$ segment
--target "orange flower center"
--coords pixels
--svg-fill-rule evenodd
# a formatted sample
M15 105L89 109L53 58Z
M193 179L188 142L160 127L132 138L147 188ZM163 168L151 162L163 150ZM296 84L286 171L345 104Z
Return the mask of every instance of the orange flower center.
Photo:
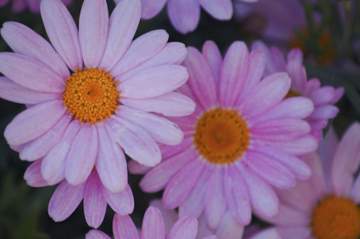
M70 76L66 83L65 90L63 94L63 100L65 105L74 118L84 123L96 123L106 119L113 115L117 108L119 103L119 99L120 95L115 82L110 74L103 70L95 68L88 69L77 71Z
M330 196L320 201L313 211L312 218L311 226L313 235L317 239L358 239L360 235L360 209L352 200L342 197Z
M237 111L233 110L217 108L204 113L197 121L196 130L194 138L194 143L197 149L204 158L209 162L213 164L230 164L241 158L242 154L247 150L250 141L249 130L246 122Z
M286 98L296 97L301 96L301 94L294 90L292 90L290 89L285 97Z

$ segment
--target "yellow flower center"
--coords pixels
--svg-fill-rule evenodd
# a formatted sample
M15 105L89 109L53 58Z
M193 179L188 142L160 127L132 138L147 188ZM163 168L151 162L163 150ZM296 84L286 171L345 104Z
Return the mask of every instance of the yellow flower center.
M313 235L317 239L358 239L360 236L360 209L352 200L341 197L331 196L321 200L314 210L312 215L312 219L311 226Z
M249 130L246 122L237 111L233 110L217 108L204 113L197 121L196 130L194 138L194 143L197 149L204 158L209 162L215 164L227 164L232 163L239 159L247 149L250 141Z
M66 83L65 90L63 94L63 100L65 105L74 118L84 123L97 123L113 115L117 108L119 103L119 99L120 95L115 82L110 74L103 70L95 68L88 69L77 71L70 76Z

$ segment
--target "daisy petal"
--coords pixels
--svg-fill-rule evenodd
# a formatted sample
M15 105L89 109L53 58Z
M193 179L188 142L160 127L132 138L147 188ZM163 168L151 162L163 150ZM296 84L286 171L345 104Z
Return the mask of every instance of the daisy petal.
M150 19L156 16L166 4L167 0L142 0L142 18L148 20L146 19Z
M85 0L83 3L80 15L79 26L79 36L80 44L85 66L89 68L98 66L103 56L107 40L108 33L109 19L109 15L106 0Z
M139 234L136 227L133 222L129 216L124 216L116 215L114 216L113 225L113 230L115 238L121 239L119 238L134 239L140 239Z
M233 14L233 4L231 0L200 0L199 2L206 11L215 18L221 20L230 20Z
M182 218L177 221L171 229L168 236L169 239L185 239L183 238L190 239L196 239L196 236L198 232L198 222L196 219L192 218Z
M41 1L41 14L46 31L49 38L53 46L70 68L74 71L82 68L82 59L78 34L77 28L75 23L71 15L65 6L61 1L57 0L51 1Z
M92 231L89 231L86 235L85 239L112 239L109 236L104 233L100 231L94 230L90 230Z
M200 17L200 5L198 1L199 0L184 0L180 1L176 0L168 0L168 14L170 18L171 22L177 30L184 34L193 31L197 27Z
M48 185L44 178L42 177L41 172L41 160L38 160L31 164L26 170L24 176L24 178L27 184L32 187L43 187Z
M160 210L154 207L149 207L146 211L144 216L142 228L141 233L141 238L144 239L165 239L165 227L163 218L161 214Z
M221 68L223 59L220 51L215 42L211 41L206 41L203 46L202 53L207 61L212 71L214 76L214 80L216 81L216 86L218 86L218 82L217 82L220 77Z
M51 102L45 103L38 105L32 107L24 111L16 116L10 123L6 128L4 133L5 137L9 144L14 146L23 144L28 142L42 135L52 128L60 118L64 115L65 111L61 101L53 101Z
M216 232L217 238L222 239L235 239L242 238L244 227L235 221L233 217L231 216L229 212L226 214L225 214L219 227L218 227Z
M105 191L105 196L108 203L113 210L120 215L127 215L132 213L134 209L134 199L133 194L131 188L127 185L126 189L121 192L117 193L111 193L110 191L106 190Z

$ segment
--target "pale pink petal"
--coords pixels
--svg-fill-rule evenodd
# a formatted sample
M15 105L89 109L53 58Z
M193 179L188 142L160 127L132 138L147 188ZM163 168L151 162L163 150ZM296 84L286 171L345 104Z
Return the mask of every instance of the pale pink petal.
M115 238L116 239L140 239L139 234L135 225L129 216L121 216L116 214L114 217L113 222L113 230Z
M204 199L205 207L205 215L207 219L208 224L210 228L216 229L225 213L226 209L226 202L224 197L223 176L223 172L219 169L212 173L212 175L207 183L207 191L205 195L205 201Z
M165 30L154 30L142 35L133 41L133 42L126 53L116 65L111 70L112 75L117 76L121 79L121 75L130 70L136 67L142 63L150 59L162 50L165 46L168 40L169 36Z
M216 235L218 239L235 239L242 238L244 227L235 221L235 220L230 214L230 212L226 213L228 214L225 214L219 227L217 228Z
M247 186L253 209L256 214L260 216L269 217L275 216L278 212L279 208L279 201L277 196L271 187L257 176L250 172L248 168L245 165L244 167L239 165L240 172L244 179Z
M81 49L82 54L85 66L89 68L98 66L103 56L107 41L108 34L109 20L109 15L108 8L106 0L85 0L83 3L80 15L79 26L79 37Z
M317 107L314 111L310 116L313 119L326 119L333 118L338 114L339 110L336 106L330 105L324 105L326 106Z
M103 187L96 173L94 171L87 181L84 190L84 212L86 221L88 225L94 228L98 228L101 224L105 216L107 205L103 192Z
M134 199L133 194L131 189L128 185L123 191L116 193L112 193L108 190L104 190L106 199L111 208L117 213L121 215L127 215L132 213L134 209Z
M39 61L45 64L58 74L64 79L69 76L69 71L67 67L63 61L60 57L54 50L50 44L42 37L29 28L22 24L15 22L6 22L1 30L1 34L4 39L13 51L27 56L32 57Z
M180 1L176 0L168 0L168 14L170 18L170 20L174 27L180 32L184 34L194 31L198 24L200 17L200 5L198 1L199 0L184 0Z
M54 0L52 1L41 1L41 14L46 31L49 38L52 44L56 50L61 56L68 66L74 71L82 68L82 59L80 46L77 27L71 15L64 4L59 0Z
M165 5L167 1L168 0L142 0L142 18L145 19L150 19L156 16L162 9Z
M137 99L142 99L154 97L162 95L170 92L175 90L181 86L186 82L188 78L188 74L186 68L182 66L176 65L164 65L160 66L148 68L132 73L131 71L119 78L120 82L119 87L122 97L125 97Z
M24 178L27 184L32 187L43 187L48 185L44 178L42 177L41 172L41 160L38 160L30 165L26 170L24 176Z
M33 141L27 144L21 149L20 154L20 158L23 160L29 161L33 161L43 157L57 144L62 137L71 119L72 118L67 115L65 115L46 133Z
M237 41L231 45L226 54L224 60L221 74L220 93L219 97L222 105L226 106L233 106L241 93L243 89L245 82L247 73L248 63L248 51L247 47L244 42Z
M150 67L162 65L166 65L179 64L183 62L187 54L187 52L186 48L184 44L179 42L170 42L157 54L147 61L141 64L136 68L139 69L148 68Z
M360 201L360 176L358 176L355 180L352 186L351 194L351 198L357 203L359 203Z
M174 92L152 98L144 99L123 99L122 102L125 105L141 110L148 112L160 113L166 116L177 116L177 117L189 115L195 110L195 105L193 101L188 97L184 95Z
M206 41L203 46L202 51L203 56L204 56L208 63L213 73L214 79L216 83L216 86L218 86L218 82L220 78L220 74L221 70L222 62L223 61L221 53L215 42L211 41Z
M45 103L38 105L32 107L24 111L16 116L10 123L6 128L4 133L5 137L9 144L14 146L23 144L28 142L42 135L52 128L60 118L64 115L65 111L61 101L53 101L51 102Z
M154 207L149 207L146 211L144 216L142 228L141 233L141 238L144 239L165 239L165 228L164 221L161 214L160 210Z
M199 1L202 7L211 15L215 18L221 20L230 20L233 14L233 4L231 0L201 0Z
M288 238L295 239L313 239L311 229L309 226L303 227L304 226L294 227L290 227L286 226L288 227L278 227L276 228L279 233L280 234L282 239Z
M186 67L189 72L190 78L188 83L190 86L200 105L205 108L215 106L217 101L217 97L215 81L210 67L203 55L196 49L192 47L188 47L188 54L185 63Z
M147 173L151 168L149 167L147 167L133 160L132 160L128 162L128 169L131 174L139 175L143 175Z
M140 0L121 0L117 5L111 15L110 22L110 27L108 36L108 40L106 46L103 58L101 62L100 66L108 70L110 70L120 59L128 49L131 43L137 29L140 20L141 10L141 5Z
M320 105L330 103L333 99L335 95L335 88L329 86L325 86L318 89L311 93L310 97L313 101L315 105Z
M211 170L209 170L205 168L202 173L199 177L191 193L188 197L186 201L180 205L179 210L179 216L182 217L188 217L199 218L202 213L204 208L205 208L205 194L207 190L206 186L211 175Z
M152 167L158 164L161 160L161 153L159 147L150 135L140 127L120 118L117 118L116 121L111 124L111 130L114 134L114 137L116 141L121 147L125 152L128 155L134 160L148 167Z
M166 208L173 208L177 207L183 203L187 199L193 188L196 182L204 168L204 164L198 160L193 160L180 170L169 182L165 189L163 196L163 202Z
M99 142L98 155L98 159L96 162L96 168L100 178L104 186L111 192L115 193L123 191L126 187L128 182L127 167L125 156L121 150L110 137L111 137L104 126L101 125L96 128L98 128Z
M161 212L162 216L164 220L165 227L165 231L168 233L171 229L178 219L178 213L174 210L164 208L164 206L161 202L160 200L155 200L150 202L150 206L158 208Z
M248 239L283 239L279 234L277 230L275 228L271 228L262 231L251 237Z
M174 225L170 231L168 236L166 237L169 239L196 239L197 234L198 230L198 221L194 218L180 218Z
M86 181L90 174L95 164L97 158L98 152L98 135L97 130L95 126L91 126L83 125L80 129L73 141L69 152L66 158L65 167L65 177L68 182L73 185L77 185L82 183Z
M271 224L282 226L280 225L287 226L305 226L310 224L311 222L311 217L303 212L299 211L284 204L280 204L279 211L279 213L273 217L269 218L265 218L267 221L273 223Z
M179 127L175 124L168 120L162 117L133 109L125 106L122 106L117 114L119 118L123 118L141 127L147 131L157 142L168 145L176 145L182 142L183 138L183 133Z
M100 231L94 230L89 231L86 235L85 238L86 239L112 239L109 236L104 233Z
M62 180L65 176L65 160L67 156L74 138L81 127L77 121L72 121L66 130L64 135L59 143L49 151L47 155L43 159L41 167L41 171L43 176L48 183L52 185L57 183Z
M338 147L338 138L333 127L330 127L328 131L323 139L319 144L319 153L322 164L324 171L325 180L331 190L332 190L332 178L331 180L332 168L333 160L337 149Z
M43 92L54 93L58 93L62 92L63 88L63 79L56 73L43 63L34 59L33 58L15 53L0 53L0 72L6 76L9 79L22 86L32 90Z
M346 132L341 141L336 152L333 163L332 168L332 182L336 193L342 195L347 195L349 192L353 180L353 176L357 170L359 166L360 160L360 123L354 123Z
M185 166L189 161L194 160L197 156L197 154L193 148L188 148L183 152L170 158L163 162L158 165L158 166L151 170L145 175L140 184L141 188L146 192L155 192L160 190L165 187L165 186L177 172Z
M243 102L241 102L240 108L242 113L248 117L258 115L262 113L278 103L285 97L289 90L290 86L290 80L289 76L285 73L275 73L269 76L264 79L255 87L251 96L246 98Z
M48 212L50 216L55 222L59 222L63 221L69 217L75 210L83 199L84 191L84 185L74 186L71 185L66 182L63 182L57 187L50 200L48 208Z
M4 77L0 77L0 97L6 100L17 103L33 105L33 104L37 104L42 103L48 101L54 100L58 98L58 94L49 93L34 91L17 84L12 81L11 81Z

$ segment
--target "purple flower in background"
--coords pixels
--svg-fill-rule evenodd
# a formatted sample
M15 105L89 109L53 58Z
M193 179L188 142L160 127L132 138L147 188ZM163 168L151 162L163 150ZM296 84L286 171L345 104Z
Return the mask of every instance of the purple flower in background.
M0 7L1 7L9 3L13 4L12 5L12 8L14 12L20 12L25 10L28 9L33 12L39 12L40 8L40 4L41 0L0 0ZM70 3L73 0L62 0L66 5Z
M200 17L201 7L208 13L215 18L219 20L228 20L232 18L233 12L233 4L231 0L142 0L142 19L150 19L156 16L164 7L167 3L167 9L170 20L174 27L180 32L184 34L194 31L199 23ZM252 2L257 0L245 0L243 1ZM114 0L117 2L121 2L121 0Z

